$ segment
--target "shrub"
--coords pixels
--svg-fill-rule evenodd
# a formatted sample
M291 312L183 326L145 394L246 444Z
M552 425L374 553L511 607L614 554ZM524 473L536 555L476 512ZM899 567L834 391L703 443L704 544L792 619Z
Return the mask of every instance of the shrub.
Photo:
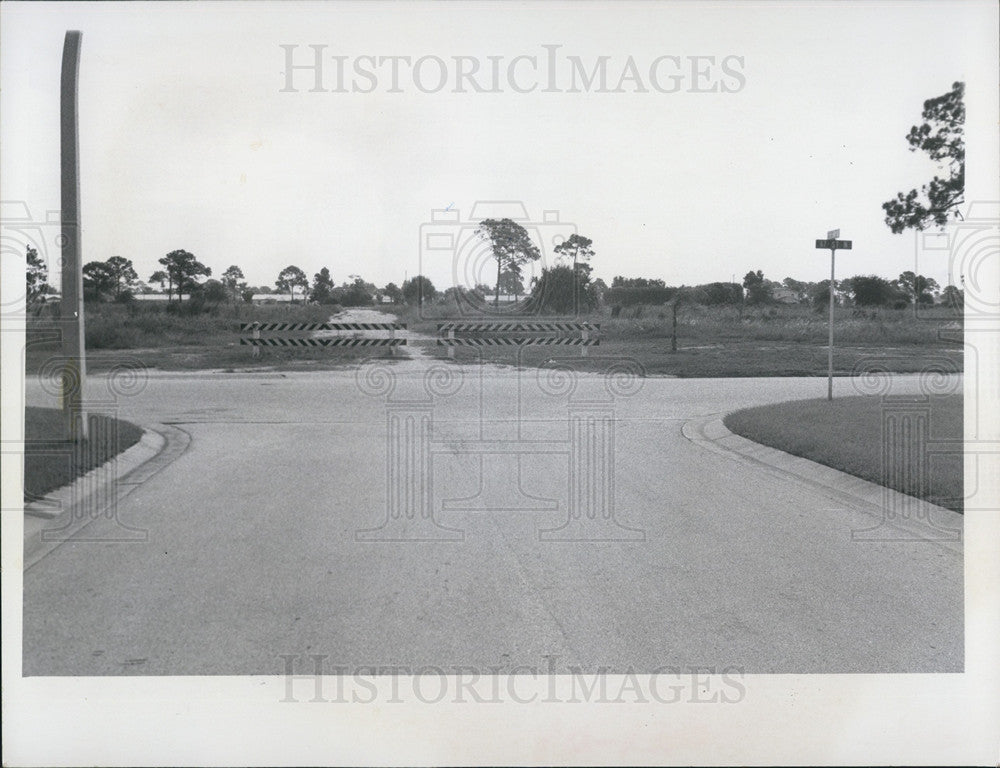
M743 287L737 283L727 282L716 282L697 286L693 289L693 294L699 303L711 306L729 304L733 305L740 304L743 298Z
M896 299L893 288L889 281L876 275L868 275L866 276L855 276L850 279L851 289L855 304L860 307L894 306Z
M639 304L663 304L671 301L677 289L672 287L658 286L649 286L647 287L614 287L607 290L604 294L605 303L618 306L633 306Z
M598 305L596 292L589 283L589 278L584 270L578 270L574 277L572 267L560 265L544 269L525 305L530 311L559 314L565 314L589 311Z

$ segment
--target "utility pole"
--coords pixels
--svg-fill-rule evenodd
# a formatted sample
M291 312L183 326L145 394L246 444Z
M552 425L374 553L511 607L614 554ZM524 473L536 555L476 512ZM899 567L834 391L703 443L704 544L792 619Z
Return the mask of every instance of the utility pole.
M60 125L61 129L61 231L62 247L61 288L62 348L64 363L61 385L61 407L64 413L67 439L76 442L87 438L88 424L82 401L82 392L86 375L80 207L78 120L78 78L82 32L67 30L64 41L61 75Z
M827 233L827 239L823 240L817 239L814 246L818 249L829 249L831 254L831 273L829 289L828 370L828 400L832 402L833 396L833 338L834 316L835 252L839 249L848 250L852 249L852 241L846 240L839 240L840 230L836 229Z

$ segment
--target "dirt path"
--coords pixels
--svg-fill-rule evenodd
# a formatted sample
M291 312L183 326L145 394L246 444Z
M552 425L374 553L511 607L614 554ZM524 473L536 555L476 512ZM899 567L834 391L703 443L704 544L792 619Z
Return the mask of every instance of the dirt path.
M363 308L349 308L331 317L329 322L336 323L387 323L399 320L396 316L379 310ZM402 348L407 358L414 360L430 360L434 359L426 350L425 346L429 344L433 345L436 340L433 336L418 333L408 329L395 332L396 337L407 339L407 344ZM318 338L342 336L349 336L357 338L363 338L383 336L386 332L375 330L358 330L356 331L320 331L313 334Z

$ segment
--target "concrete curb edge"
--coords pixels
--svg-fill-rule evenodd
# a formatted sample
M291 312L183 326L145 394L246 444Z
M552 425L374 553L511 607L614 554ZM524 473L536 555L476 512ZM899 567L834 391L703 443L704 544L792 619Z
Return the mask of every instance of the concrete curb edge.
M69 540L89 524L104 514L106 510L181 455L188 447L191 439L186 432L170 425L158 424L146 428L139 442L102 465L75 479L73 483L52 491L43 500L24 505L24 556L23 569L27 570L61 544ZM46 533L59 532L59 536L46 537Z
M888 536L854 536L858 541L920 541L936 545L956 554L962 554L963 515L956 512L798 456L755 442L731 432L723 423L724 413L687 420L681 429L684 437L701 447L733 460L753 462L770 471L820 489L874 519L873 528L888 526L898 534L895 539ZM895 509L914 510L914 515L893 513Z

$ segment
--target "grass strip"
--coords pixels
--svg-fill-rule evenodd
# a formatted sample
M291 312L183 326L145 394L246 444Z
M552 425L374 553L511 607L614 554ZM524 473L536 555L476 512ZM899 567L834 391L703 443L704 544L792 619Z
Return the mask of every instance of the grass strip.
M883 414L899 404L876 396L843 397L832 401L824 399L796 401L741 410L726 416L723 423L733 432L754 441L816 462L959 512L963 512L963 463L961 454L935 455L889 450L883 452ZM907 410L925 414L928 421L928 440L961 440L963 436L963 399L961 394L931 396L924 402L915 401ZM925 482L918 482L923 461L929 469Z
M26 407L25 412L24 473L24 498L26 502L36 501L51 491L69 484L76 478L99 466L139 442L143 433L142 428L128 422L97 414L90 415L89 426L90 439L75 444L65 439L63 413L57 409Z

